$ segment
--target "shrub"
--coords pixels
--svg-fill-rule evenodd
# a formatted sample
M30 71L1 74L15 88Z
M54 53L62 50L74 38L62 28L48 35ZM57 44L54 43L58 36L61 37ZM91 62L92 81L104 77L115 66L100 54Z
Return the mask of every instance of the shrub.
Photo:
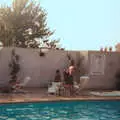
M18 81L17 80L17 74L18 74L20 70L19 57L20 56L15 53L15 49L13 49L11 53L11 60L9 64L10 71L10 75L11 79L10 78L9 83L14 82Z

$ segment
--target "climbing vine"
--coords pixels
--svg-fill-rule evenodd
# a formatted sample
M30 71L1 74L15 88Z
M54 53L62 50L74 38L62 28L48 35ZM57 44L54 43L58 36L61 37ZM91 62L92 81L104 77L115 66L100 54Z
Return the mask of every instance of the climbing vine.
M18 78L17 75L19 73L20 69L19 59L19 55L16 54L15 49L13 49L11 53L11 60L9 64L10 72L10 78L9 82L11 83L12 82L16 82Z

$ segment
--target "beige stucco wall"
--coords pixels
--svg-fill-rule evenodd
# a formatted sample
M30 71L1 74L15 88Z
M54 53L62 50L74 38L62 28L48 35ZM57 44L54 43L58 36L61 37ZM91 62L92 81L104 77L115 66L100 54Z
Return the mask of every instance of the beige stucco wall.
M78 59L80 52L78 51L66 51L50 50L50 51L46 53L45 57L40 57L39 54L39 49L28 49L16 48L16 52L20 57L20 69L21 67L19 74L18 73L18 78L22 81L25 77L29 76L31 79L31 81L25 86L28 87L40 87L47 86L49 82L53 81L56 69L60 69L62 75L63 72L63 69L67 67L68 65L67 53L70 53L74 60ZM0 84L1 86L7 84L10 78L9 72L10 72L8 65L11 59L11 52L12 48L3 48L0 52ZM81 54L87 56L84 58L87 58L88 55L86 53L88 52L81 52ZM83 62L83 63L85 67L85 62L88 60L86 59ZM79 76L79 74L76 75ZM63 79L63 76L62 77Z
M18 76L21 81L26 77L28 76L31 77L31 81L26 85L29 87L36 87L45 86L43 85L48 84L48 82L54 78L54 74L56 69L60 69L60 70L64 69L65 63L66 65L67 60L65 56L66 56L66 52L62 51L49 51L46 55L45 57L40 57L39 54L39 49L26 49L18 48L17 47L16 52L20 57L20 72ZM11 57L11 52L12 48L5 48L0 51L0 84L4 83L5 84L7 83L10 78L9 73L10 72L9 69L8 65L10 61Z
M90 79L87 85L86 84L86 88L97 89L113 89L115 88L116 80L115 76L116 72L120 67L120 53L118 52L105 52L107 53L96 51L89 51L88 53L88 57L89 73ZM105 64L104 75L90 75L90 55L93 54L104 54L105 56Z
M19 75L18 75L20 80L22 81L24 78L28 76L31 77L31 81L25 86L28 87L40 87L47 86L49 82L53 80L54 79L55 71L56 69L60 69L62 74L64 68L67 66L68 62L67 57L66 58L67 53L70 53L76 62L79 59L80 55L84 56L84 59L82 65L86 71L87 72L85 73L90 75L90 79L88 83L86 84L86 88L93 89L113 89L115 86L115 74L118 69L119 67L120 69L120 54L119 52L103 53L102 53L98 51L68 51L70 52L64 51L58 51L52 50L47 53L45 57L40 57L39 54L39 49L27 49L17 48L16 51L17 55L18 53L20 57L20 65L21 69ZM6 85L8 82L10 78L9 73L10 72L9 69L8 65L10 61L11 57L11 52L12 48L3 48L0 52L0 86ZM105 54L106 58L105 65L105 71L104 75L92 75L88 74L90 73L90 63L89 65L90 60L89 58L90 54ZM74 79L79 79L80 76L78 72L77 74L77 77Z

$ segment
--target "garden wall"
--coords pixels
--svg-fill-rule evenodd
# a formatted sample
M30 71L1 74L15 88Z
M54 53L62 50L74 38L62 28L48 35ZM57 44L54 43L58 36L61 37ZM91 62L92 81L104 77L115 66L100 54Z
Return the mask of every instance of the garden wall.
M80 73L83 73L81 74L80 75L78 71L76 74L75 79L78 80L81 75L86 74L90 76L90 79L88 83L85 88L94 89L111 89L115 88L115 80L116 82L115 75L116 71L120 68L120 53L116 52L110 52L112 53L106 52L108 53L102 53L98 51L66 51L52 50L48 51L44 57L39 56L39 49L30 49L16 48L16 52L20 57L20 72L18 76L21 81L25 79L25 77L29 76L31 79L31 81L25 86L28 87L47 87L48 84L54 79L55 71L56 69L60 69L62 74L64 67L65 69L68 65L68 60L67 55L68 53L73 57L76 62L79 61L80 57L82 56L83 58L82 63L80 66ZM9 67L8 65L11 59L11 52L12 48L3 48L0 52L0 86L4 86L9 83L7 82L10 80L10 76L9 74L10 72ZM94 67L93 62L91 66L91 55L103 55L105 56L104 67L104 73L102 74L91 74L91 70L92 65Z

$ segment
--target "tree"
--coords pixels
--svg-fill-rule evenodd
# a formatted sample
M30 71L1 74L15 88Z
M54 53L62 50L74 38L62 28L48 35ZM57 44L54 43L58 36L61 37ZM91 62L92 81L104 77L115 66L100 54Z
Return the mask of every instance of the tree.
M46 19L46 12L40 6L40 4L38 4L32 1L28 0L13 0L12 5L13 6L1 6L0 9L0 40L3 44L5 46L13 46L25 48L28 47L37 48L40 46L41 42L41 41L46 44L46 43L52 48L56 47L56 42L59 42L55 40L50 40L50 36L53 35L54 32L50 30L47 26ZM48 42L45 42L46 41Z

